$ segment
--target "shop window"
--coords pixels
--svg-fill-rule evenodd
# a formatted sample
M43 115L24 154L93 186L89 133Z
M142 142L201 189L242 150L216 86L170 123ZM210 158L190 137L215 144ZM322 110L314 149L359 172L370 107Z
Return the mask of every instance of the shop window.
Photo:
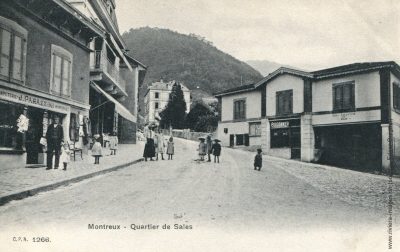
M245 99L241 99L239 100L235 100L234 103L234 119L236 120L241 119L245 119L246 117L246 101Z
M333 110L336 111L340 112L345 111L351 111L355 109L355 97L354 82L345 82L347 83L343 83L333 84Z
M293 90L284 90L286 91L282 91L276 92L276 115L285 115L292 114L293 112Z
M155 99L159 99L159 92L155 92Z
M0 78L7 81L19 83L24 83L25 79L26 58L27 32L23 27L19 26L16 22L0 17Z
M289 128L285 128L287 129L275 129L271 130L271 148L279 148L290 147L289 134Z
M261 122L256 122L252 123L249 123L249 135L252 136L261 136Z
M239 145L244 145L244 141L245 139L244 134L239 134L237 135L236 136L236 145L241 146Z
M61 96L69 97L71 92L72 64L72 54L62 48L52 44L51 65L51 88L50 86L51 93Z
M393 105L394 109L399 110L400 110L400 84L394 82L393 85Z
M17 121L19 117L23 110L14 104L0 103L0 148L17 148Z

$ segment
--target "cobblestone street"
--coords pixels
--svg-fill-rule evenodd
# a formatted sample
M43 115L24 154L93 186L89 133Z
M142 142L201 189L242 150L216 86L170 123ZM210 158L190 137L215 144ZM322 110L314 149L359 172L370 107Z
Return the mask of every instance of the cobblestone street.
M223 148L220 164L195 161L197 143L176 139L176 154L173 160L141 162L119 171L110 173L18 201L13 201L0 208L0 245L1 252L8 246L23 248L23 244L11 243L12 236L49 235L53 243L40 246L40 251L63 251L57 246L72 238L75 243L84 240L87 247L96 246L100 252L104 246L122 247L122 241L138 251L169 251L166 246L174 244L179 240L179 246L173 251L185 251L185 245L190 244L193 251L210 251L223 247L223 251L263 251L269 250L294 251L298 248L303 249L330 246L326 251L380 251L387 246L387 219L386 192L388 183L386 177L333 168L282 160L265 156L263 169L259 172L252 169L254 153ZM398 235L399 178L393 180L394 217L394 235ZM100 224L120 225L122 230L88 230L88 224ZM160 225L156 230L141 230L141 225ZM160 230L163 224L170 224L173 230L169 232ZM88 251L83 247L71 245L77 251ZM293 245L285 250L284 240ZM133 231L131 223L140 228ZM196 245L191 243L196 236ZM160 242L154 245L153 238ZM175 231L174 224L178 227Z

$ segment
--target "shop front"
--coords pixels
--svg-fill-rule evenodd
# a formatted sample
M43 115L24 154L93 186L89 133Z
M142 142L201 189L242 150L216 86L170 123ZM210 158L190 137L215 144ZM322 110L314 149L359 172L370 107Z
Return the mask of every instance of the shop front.
M0 148L1 162L3 167L37 167L44 166L46 161L46 141L44 137L46 133L48 125L50 125L55 116L59 117L64 130L64 140L69 140L68 135L68 131L70 123L70 118L71 106L54 101L48 98L42 97L24 92L0 88ZM83 114L85 109L81 109Z
M301 153L301 140L300 123L300 119L282 119L278 120L270 120L270 132L269 137L270 145L269 154L274 156L278 156L290 159L300 159Z
M324 126L320 126L314 127L315 139L316 160L318 163L325 164L362 171L374 171L377 167L381 167L382 157L382 144L381 127L380 123L358 123L356 124L348 124Z

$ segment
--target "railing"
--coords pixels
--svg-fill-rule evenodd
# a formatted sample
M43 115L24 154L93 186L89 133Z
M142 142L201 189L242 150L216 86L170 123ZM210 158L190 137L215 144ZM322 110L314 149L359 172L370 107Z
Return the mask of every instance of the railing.
M94 55L94 59L95 65L94 63L95 70L100 70L107 73L112 80L118 86L122 89L125 90L126 84L126 80L121 76L119 68L114 64L108 60L105 50L96 50L93 55Z

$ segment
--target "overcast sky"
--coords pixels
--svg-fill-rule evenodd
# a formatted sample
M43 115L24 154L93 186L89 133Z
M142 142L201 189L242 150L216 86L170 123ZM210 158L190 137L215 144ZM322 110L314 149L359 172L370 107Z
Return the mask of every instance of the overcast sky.
M294 1L272 0L116 0L117 8L117 16L121 33L127 31L131 28L137 28L145 26L165 28L185 34L193 33L203 36L221 50L241 60L268 60L310 70L357 62L394 60L400 63L400 0L300 0Z

